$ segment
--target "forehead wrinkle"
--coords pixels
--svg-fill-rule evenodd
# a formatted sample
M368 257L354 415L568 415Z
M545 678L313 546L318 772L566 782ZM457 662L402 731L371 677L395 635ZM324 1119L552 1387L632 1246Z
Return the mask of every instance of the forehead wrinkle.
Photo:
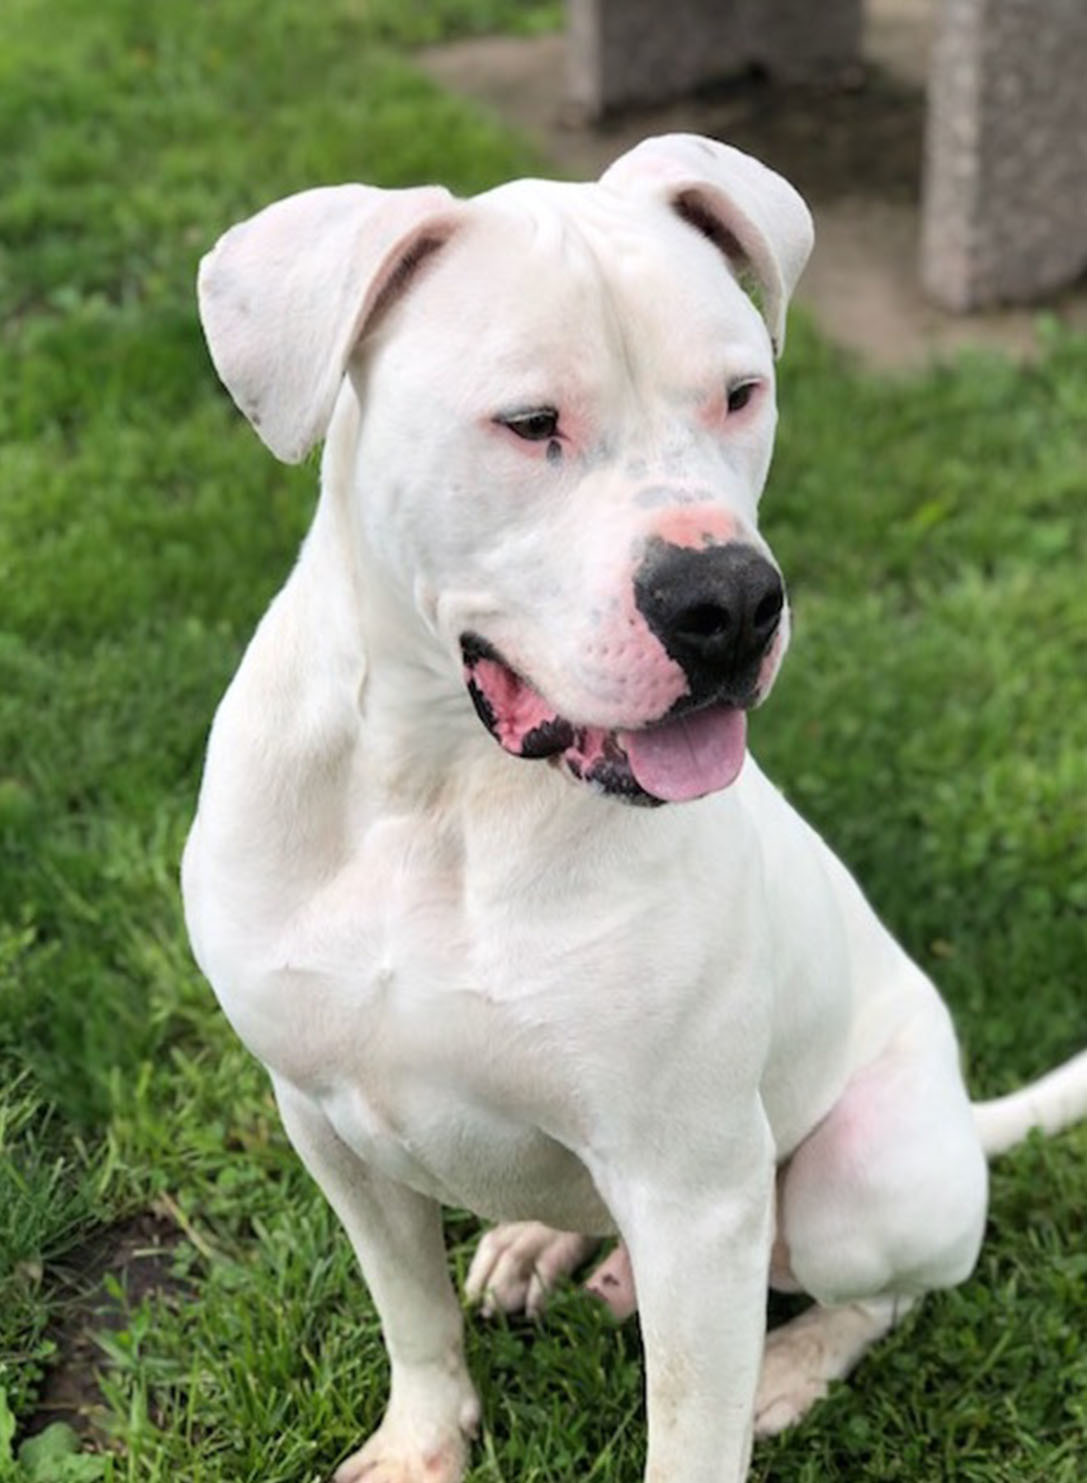
M579 286L587 287L612 355L611 368L621 368L631 389L638 390L640 362L646 357L634 353L630 325L646 318L638 312L638 298L630 294L619 280L625 265L654 264L655 253L646 251L649 239L642 211L620 197L602 192L594 184L548 181L516 181L500 187L482 199L509 222L527 228L531 248L553 253Z
M569 256L576 255L591 279L592 294L609 354L609 376L622 378L620 397L634 408L644 407L652 392L647 372L654 357L638 352L635 345L644 339L631 333L635 325L644 325L644 318L620 280L623 265L645 257L641 236L611 210L587 213L584 219L575 219L563 212L564 240Z

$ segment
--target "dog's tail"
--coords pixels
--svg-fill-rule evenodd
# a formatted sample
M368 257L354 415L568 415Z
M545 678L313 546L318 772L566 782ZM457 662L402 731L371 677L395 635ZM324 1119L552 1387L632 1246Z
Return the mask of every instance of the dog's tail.
M1078 1120L1087 1118L1087 1050L1018 1091L1000 1098L974 1104L975 1121L985 1153L990 1157L1003 1153L1023 1140L1032 1129L1037 1128L1048 1134L1056 1133Z

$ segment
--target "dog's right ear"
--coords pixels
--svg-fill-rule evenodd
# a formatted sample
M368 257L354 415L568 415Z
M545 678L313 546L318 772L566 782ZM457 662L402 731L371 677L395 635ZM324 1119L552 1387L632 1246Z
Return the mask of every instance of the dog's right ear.
M421 262L448 239L455 228L452 196L440 186L392 190L349 184L311 190L283 199L229 230L201 262L198 278L200 314L211 356L221 380L267 446L284 462L299 462L325 433L353 349L373 315L403 289Z
M602 175L600 183L625 194L656 197L716 246L739 274L749 271L754 278L775 356L783 350L787 304L811 251L813 240L812 218L805 201L785 179L754 158L712 139L682 133L646 139L615 161Z

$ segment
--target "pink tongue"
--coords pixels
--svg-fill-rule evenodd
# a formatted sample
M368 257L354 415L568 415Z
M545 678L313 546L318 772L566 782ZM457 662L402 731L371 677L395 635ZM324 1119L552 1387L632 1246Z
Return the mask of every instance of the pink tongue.
M663 801L674 802L690 800L727 787L737 778L743 764L746 738L746 715L744 711L722 705L642 731L619 732L619 737L636 780L646 792Z

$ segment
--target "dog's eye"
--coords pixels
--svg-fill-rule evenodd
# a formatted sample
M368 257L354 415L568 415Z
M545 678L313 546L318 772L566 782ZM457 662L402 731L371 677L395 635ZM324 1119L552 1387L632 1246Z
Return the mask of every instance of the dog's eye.
M759 384L756 380L752 380L735 384L729 390L727 400L727 408L729 413L735 413L746 407L751 400Z
M537 442L546 441L554 437L557 431L559 419L558 411L550 407L544 407L508 414L500 414L493 419L526 441Z

